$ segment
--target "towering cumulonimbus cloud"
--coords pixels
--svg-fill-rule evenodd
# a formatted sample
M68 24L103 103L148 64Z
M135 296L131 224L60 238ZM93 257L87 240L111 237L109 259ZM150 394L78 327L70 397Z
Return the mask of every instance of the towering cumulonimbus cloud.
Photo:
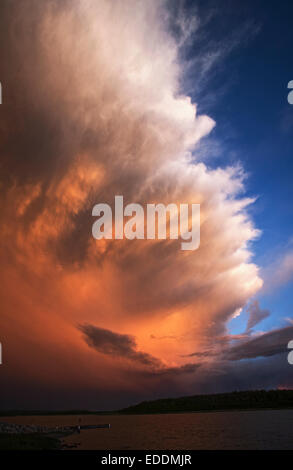
M1 187L1 296L5 314L0 318L1 334L5 337L8 361L3 365L8 384L24 380L24 370L29 370L30 382L70 389L78 383L88 390L144 389L166 376L175 383L180 369L181 389L193 373L201 374L200 352L226 333L226 322L255 295L262 285L257 266L251 262L250 242L259 236L246 210L252 201L244 196L244 174L240 167L209 169L193 152L200 140L211 132L216 123L209 116L198 115L196 106L179 88L181 69L177 43L169 31L169 17L163 1L122 0L42 1L30 0L22 2L4 0L1 4L1 53L6 65L2 78L4 100L1 109L0 145L2 174ZM201 203L201 245L197 251L183 252L177 240L114 240L96 241L91 237L92 208L97 202L113 203L115 195L123 195L126 203ZM102 352L105 330L108 337L128 341L127 354ZM99 347L90 347L80 330L85 331L85 326L99 335ZM199 352L194 364L187 362L195 351Z

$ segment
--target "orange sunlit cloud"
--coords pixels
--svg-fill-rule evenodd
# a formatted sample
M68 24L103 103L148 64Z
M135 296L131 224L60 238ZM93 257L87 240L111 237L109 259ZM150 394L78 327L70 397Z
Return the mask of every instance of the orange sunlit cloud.
M259 236L246 208L254 201L243 196L245 176L239 166L211 170L191 153L201 139L211 132L216 123L209 116L200 116L190 98L179 94L180 67L177 44L168 32L162 2L153 2L146 6L143 1L86 0L61 7L53 1L43 10L33 1L17 6L16 17L35 31L36 41L19 31L22 52L32 51L23 62L17 56L10 65L12 72L21 64L21 84L7 105L7 126L0 130L8 153L4 155L4 169L10 176L4 178L1 205L1 293L3 313L0 322L3 344L7 351L6 375L8 380L23 381L65 388L113 390L143 390L155 388L164 380L184 389L205 376L214 366L216 356L207 357L204 352L211 346L221 349L222 339L227 333L227 322L263 287L258 268L252 261L251 242ZM123 194L126 203L201 203L201 245L197 251L183 252L178 241L117 240L95 241L91 234L93 204L104 202L112 205L115 195ZM26 13L30 2L34 8L32 17ZM97 330L84 329L88 324ZM129 16L129 8L136 12Z

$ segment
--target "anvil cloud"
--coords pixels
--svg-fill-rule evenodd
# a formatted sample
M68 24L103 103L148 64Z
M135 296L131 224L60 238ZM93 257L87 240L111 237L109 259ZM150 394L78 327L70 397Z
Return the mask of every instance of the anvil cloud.
M133 0L9 1L4 0L1 4L0 48L5 68L2 73L4 99L1 108L0 146L1 158L1 301L3 312L0 323L4 354L1 370L6 386L4 401L9 406L31 406L32 399L36 407L77 406L105 407L125 404L138 397L160 395L170 390L191 393L199 383L212 381L218 357L203 354L211 344L221 345L222 338L227 336L227 321L253 297L262 286L257 267L252 261L251 243L259 234L246 209L254 201L245 197L245 175L239 166L212 170L196 158L196 146L216 125L211 117L198 114L196 106L180 87L181 69L178 47L182 47L183 33L178 43L169 31L170 18L164 2ZM179 240L93 240L91 233L93 204L99 201L111 204L116 194L123 194L125 203L201 203L201 246L196 252L182 252ZM23 392L21 397L12 392L16 387Z

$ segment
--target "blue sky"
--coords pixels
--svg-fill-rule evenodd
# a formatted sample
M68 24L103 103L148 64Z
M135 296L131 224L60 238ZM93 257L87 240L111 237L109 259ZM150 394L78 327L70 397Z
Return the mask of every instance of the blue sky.
M232 165L240 162L248 176L245 185L248 196L257 197L257 201L251 206L250 211L256 226L262 233L260 238L253 244L254 261L264 273L270 266L277 265L285 254L292 249L293 223L293 187L292 183L293 167L293 108L287 101L288 91L287 86L289 81L293 79L293 63L292 56L293 34L292 22L293 14L293 2L287 1L223 1L217 2L188 2L184 5L191 10L197 10L203 20L200 26L204 32L200 41L195 40L185 52L185 58L192 62L192 57L204 49L206 55L217 57L212 64L200 87L193 90L192 98L197 103L199 113L205 113L214 118L217 124L209 140L209 154L207 165L214 167ZM292 281L273 289L268 288L257 296L262 308L270 309L271 315L255 328L265 331L285 324L284 317L293 317ZM243 314L230 323L231 332L239 333L245 329L247 316ZM189 71L188 83L192 91L192 74L197 77L196 63Z

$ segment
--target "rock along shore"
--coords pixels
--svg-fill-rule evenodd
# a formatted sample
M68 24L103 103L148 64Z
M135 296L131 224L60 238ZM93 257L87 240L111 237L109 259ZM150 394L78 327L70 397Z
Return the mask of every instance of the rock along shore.
M9 423L4 422L0 422L0 433L11 434L17 434L40 433L61 433L59 434L66 433L70 433L75 432L76 428L75 426L59 426L51 427L39 425L29 425Z

